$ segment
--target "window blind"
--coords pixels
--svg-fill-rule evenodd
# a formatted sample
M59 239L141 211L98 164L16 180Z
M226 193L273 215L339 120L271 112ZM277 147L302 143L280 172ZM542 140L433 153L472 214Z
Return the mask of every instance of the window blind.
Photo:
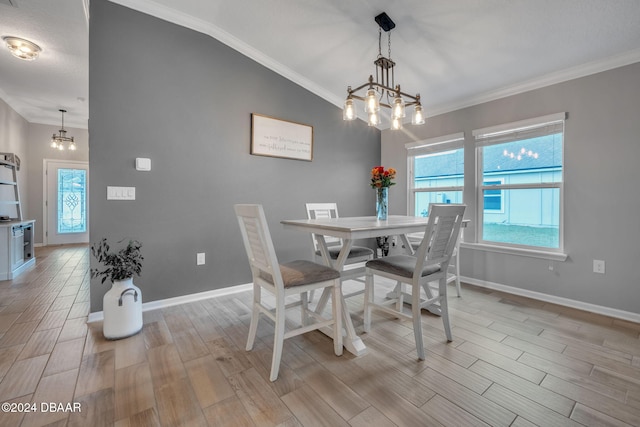
M536 118L515 122L474 130L472 133L476 140L476 146L483 147L505 142L516 141L560 133L564 132L564 122L567 114L563 112Z
M464 147L464 132L460 132L458 133L431 138L424 140L405 144L405 148L407 149L409 157L412 157L439 152L458 149Z

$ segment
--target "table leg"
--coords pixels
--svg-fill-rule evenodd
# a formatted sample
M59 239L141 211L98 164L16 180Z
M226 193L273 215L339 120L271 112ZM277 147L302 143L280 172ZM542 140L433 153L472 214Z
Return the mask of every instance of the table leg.
M366 353L366 347L360 337L356 334L350 314L348 311L344 296L341 291L340 298L343 309L342 312L342 318L344 330L344 335L343 344L346 350L355 355L360 356ZM329 288L325 288L316 308L316 313L321 313L325 308L331 292ZM333 338L333 331L330 327L320 328L320 331Z
M346 304L342 287L340 288L340 298L343 309L342 311L343 325L346 335L343 343L346 350L357 356L362 355L366 353L366 347L361 339L356 334L351 317ZM337 260L334 262L330 259L329 252L323 235L316 234L316 239L326 265L342 272L346 260L353 243L352 239L344 239L342 248ZM330 297L330 288L325 288L316 307L316 313L321 313L323 312ZM326 328L319 329L328 336L333 336L332 328Z

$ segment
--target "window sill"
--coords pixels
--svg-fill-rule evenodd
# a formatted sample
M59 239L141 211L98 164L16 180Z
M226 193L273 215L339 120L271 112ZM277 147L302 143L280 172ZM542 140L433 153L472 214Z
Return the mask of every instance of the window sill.
M554 252L550 252L538 250L493 245L474 243L468 243L462 242L460 246L468 249L499 253L529 257L544 259L563 262L567 259L568 255L564 253Z

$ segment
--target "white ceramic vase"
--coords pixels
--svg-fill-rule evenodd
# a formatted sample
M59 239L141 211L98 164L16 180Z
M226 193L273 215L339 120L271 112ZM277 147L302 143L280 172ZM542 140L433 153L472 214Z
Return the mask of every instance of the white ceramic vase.
M142 328L143 323L142 314L142 295L140 289L133 284L132 277L127 279L114 281L110 290L106 292L103 298L103 312L104 316L103 325L103 334L106 339L112 340L124 338L137 334Z

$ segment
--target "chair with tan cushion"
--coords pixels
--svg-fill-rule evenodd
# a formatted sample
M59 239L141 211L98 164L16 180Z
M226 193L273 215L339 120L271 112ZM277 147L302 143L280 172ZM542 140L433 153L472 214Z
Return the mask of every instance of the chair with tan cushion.
M324 265L305 260L299 260L283 263L278 262L262 206L243 204L234 206L253 277L253 294L252 313L246 350L249 351L253 348L260 314L264 314L275 322L274 343L270 380L275 381L278 375L284 340L313 330L333 325L334 354L342 355L342 332L340 288L340 272ZM309 310L307 294L311 290L331 288L332 309L330 319ZM301 306L301 326L285 332L285 310L296 306ZM271 293L275 298L275 308L270 308L262 303L262 289ZM285 304L285 299L296 294L300 294L300 300Z
M349 279L359 281L363 283L364 269L364 262L376 257L373 249L363 246L352 245L344 265L347 267L342 273L342 279L345 280ZM308 219L335 218L339 217L337 203L307 203L306 207ZM343 245L342 239L325 235L324 237L332 263L337 260ZM311 234L313 253L316 261L324 263L323 259L315 234ZM362 289L357 291L344 295L345 298L361 294L365 291ZM352 268L359 263L363 264L357 268ZM313 294L311 294L311 299L313 299Z
M369 333L371 326L371 314L373 309L390 313L399 318L412 319L418 359L425 360L421 321L421 308L437 309L443 320L445 332L448 341L452 340L447 304L447 271L457 240L466 206L457 204L432 204L423 239L414 255L395 255L371 260L366 263L366 275L364 315L364 330ZM405 313L403 304L394 299L387 298L376 302L374 292L374 276L379 276L410 285L411 291L411 315ZM433 294L428 283L438 280L437 294ZM421 287L426 295L426 299L421 299ZM399 293L398 298L402 298L402 292Z

